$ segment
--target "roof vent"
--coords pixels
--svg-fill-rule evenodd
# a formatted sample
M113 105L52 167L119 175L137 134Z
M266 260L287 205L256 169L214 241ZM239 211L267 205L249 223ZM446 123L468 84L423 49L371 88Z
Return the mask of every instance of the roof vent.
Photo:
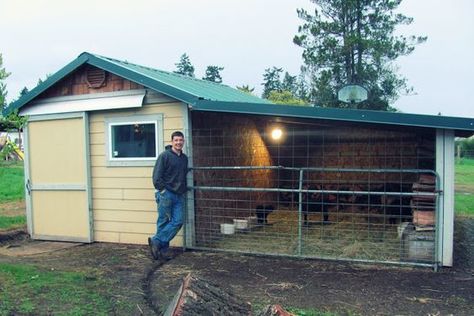
M99 88L105 85L106 74L105 70L97 68L92 68L92 67L87 69L86 74L86 83L88 84L89 88Z

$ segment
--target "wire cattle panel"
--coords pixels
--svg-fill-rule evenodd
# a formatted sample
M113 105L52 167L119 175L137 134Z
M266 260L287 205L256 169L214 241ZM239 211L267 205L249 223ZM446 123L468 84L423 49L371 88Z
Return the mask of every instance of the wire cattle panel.
M366 261L391 262L435 263L435 220L437 195L435 174L428 170L341 170L310 168L303 169L276 167L235 167L197 168L193 171L198 183L200 178L207 179L205 185L194 185L195 194L193 202L195 210L195 247L253 253L336 259L354 259ZM254 180L262 171L271 174L286 170L298 174L298 181L286 183L284 188L276 186L259 187L252 185ZM325 180L331 173L346 174L342 179L354 178L352 182ZM417 211L424 213L425 217L416 218ZM237 175L245 171L246 176L242 178ZM213 177L206 177L205 173L212 173Z
M192 148L194 191L187 203L193 207L193 216L188 218L188 241L192 247L265 254L387 262L434 263L436 256L436 216L438 195L435 168L435 136L433 131L421 128L380 126L375 124L362 126L355 123L243 115L207 113L193 113Z

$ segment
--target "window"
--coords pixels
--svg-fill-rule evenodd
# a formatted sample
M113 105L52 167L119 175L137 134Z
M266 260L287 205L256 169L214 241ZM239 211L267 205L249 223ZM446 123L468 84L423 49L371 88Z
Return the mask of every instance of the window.
M134 165L132 166L152 165L156 159L158 154L161 150L162 138L162 115L153 115L151 116L135 116L124 118L112 118L106 119L107 149L107 157L108 165L114 166Z

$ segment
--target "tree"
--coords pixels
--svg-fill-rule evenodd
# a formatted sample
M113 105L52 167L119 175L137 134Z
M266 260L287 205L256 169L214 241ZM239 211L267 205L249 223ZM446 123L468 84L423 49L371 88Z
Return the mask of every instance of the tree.
M244 85L240 86L236 86L237 89L248 94L253 95L253 93L255 89L256 88L252 88L248 85Z
M19 139L20 141L19 145L21 149L21 146L22 142L21 133L27 121L27 117L25 116L20 116L18 112L18 109L11 111L3 118L1 123L5 127L7 131L12 132L18 132Z
M474 138L467 138L465 139L460 139L456 140L456 148L460 147L458 148L460 156L460 157L465 158L474 158Z
M306 101L304 102L306 103L310 103L309 92L308 93L308 88L303 72L302 74L301 72L296 81L294 94L298 99Z
M222 78L220 74L220 71L224 70L224 67L210 65L209 67L208 65L205 74L205 76L201 79L205 80L218 83L222 83Z
M285 72L283 79L281 83L281 90L290 92L294 95L296 95L297 89L297 76L293 76L291 75L287 72Z
M25 87L20 91L19 98L20 98L27 94L29 91L30 90L26 87Z
M181 54L180 61L174 65L176 65L176 71L173 71L176 73L191 77L195 77L194 71L195 69L193 65L191 64L189 56L185 53L182 56Z
M281 91L270 91L268 98L268 100L272 101L274 103L278 104L299 105L307 105L307 102L296 97L289 91L285 90Z
M19 143L19 147L22 148L22 140L21 133L27 121L27 116L20 116L18 109L16 109L6 114L6 116L0 119L0 124L3 128L9 132L18 132ZM28 89L25 87L21 90L17 99L21 98L24 94L28 93Z
M2 110L7 107L6 100L7 93L6 84L2 81L4 80L10 75L3 66L3 58L1 52L0 55L0 107Z
M263 79L264 81L262 84L264 87L262 95L263 98L268 98L270 92L273 91L281 91L282 89L280 78L281 74L284 70L282 68L278 68L274 66L275 67L265 69L265 71L263 75Z
M395 101L403 91L411 92L413 88L408 87L406 78L399 75L393 62L399 57L412 53L416 45L426 41L426 37L395 35L394 31L398 26L411 24L414 19L395 12L402 0L309 0L317 6L313 15L302 9L297 10L298 16L304 23L298 27L298 33L294 38L293 42L304 49L303 53L304 69L310 77L311 98L317 105L331 107L346 107L337 98L337 90L347 84L356 84L364 86L369 91L369 99L352 107L382 110L388 110L391 103Z
M284 69L275 67L265 69L263 77L265 81L261 84L265 87L261 97L268 99L274 103L281 104L306 105L309 103L307 90L303 75L297 76L291 76L286 70L282 80L281 75Z

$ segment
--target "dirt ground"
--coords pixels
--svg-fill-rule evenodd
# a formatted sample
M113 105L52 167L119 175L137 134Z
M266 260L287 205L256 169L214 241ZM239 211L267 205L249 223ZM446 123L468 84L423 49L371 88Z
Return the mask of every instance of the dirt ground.
M0 203L0 215L5 216L11 216L24 215L26 211L25 208L25 203L22 199L22 201L18 201L6 202Z
M146 246L103 243L84 244L47 253L18 256L0 255L0 262L27 263L62 271L93 271L114 281L113 300L126 300L136 306L136 315L149 315L160 314L165 310L178 288L183 277L190 273L208 280L212 283L237 294L257 308L269 303L300 308L314 308L343 315L473 315L474 307L474 218L458 217L455 224L455 266L434 273L431 269L381 265L367 265L316 260L305 260L276 257L262 257L230 254L174 250L174 259L165 263L153 261ZM31 241L25 233L17 232L0 233L0 248L36 246L40 241ZM112 314L129 315L118 308Z

